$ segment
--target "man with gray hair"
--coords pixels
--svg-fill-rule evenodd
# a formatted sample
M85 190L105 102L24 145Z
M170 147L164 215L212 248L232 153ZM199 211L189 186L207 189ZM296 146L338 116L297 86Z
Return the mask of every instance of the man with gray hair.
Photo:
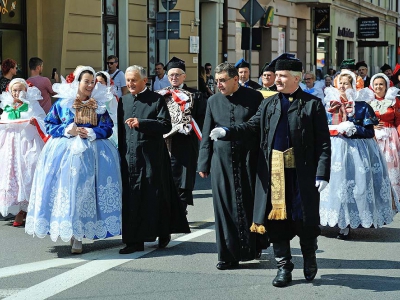
M212 130L210 134L212 139L226 141L240 141L244 143L249 137L254 135L260 137L260 150L258 156L253 223L250 230L262 234L267 233L270 240L273 244L273 250L278 269L277 274L272 283L275 287L285 287L292 281L292 271L294 267L291 258L290 240L297 235L300 239L300 244L304 262L303 269L304 276L307 281L313 280L317 273L316 252L317 248L317 238L320 234L320 222L319 211L320 193L327 185L330 175L330 137L325 110L321 100L310 94L305 93L299 88L302 72L302 62L286 53L275 60L275 83L279 93L264 100L255 115L248 121L238 125L232 125L228 128L218 127ZM227 125L214 124L219 127Z
M214 142L209 137L211 130L217 126L227 127L239 124L246 121L255 114L263 98L262 94L258 91L243 87L238 85L239 77L238 72L234 65L227 63L222 63L215 68L215 82L220 92L212 96L208 100L206 114L203 129L203 137L200 147L200 151L197 168L201 177L205 178L211 173L211 181L215 216L216 238L219 263L215 266L219 269L223 270L237 267L239 261L248 261L260 256L262 248L267 248L266 238L264 245L256 242L256 234L249 232L253 216L254 189L257 153L258 153L258 137L254 136L241 142L220 141Z
M158 246L163 249L168 245L171 233L186 233L190 232L187 220L180 203L177 191L174 185L168 152L162 135L172 130L170 116L164 97L146 88L147 76L145 69L140 66L134 65L127 68L125 73L126 83L129 93L123 96L118 104L118 135L123 189L122 198L122 240L127 246L120 250L119 254L127 254L144 250L144 242L152 242L159 236Z

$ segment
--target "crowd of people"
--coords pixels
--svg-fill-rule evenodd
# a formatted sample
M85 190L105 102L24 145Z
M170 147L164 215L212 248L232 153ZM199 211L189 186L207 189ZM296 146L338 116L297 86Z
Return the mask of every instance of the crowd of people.
M316 254L321 226L338 227L338 239L349 239L351 228L377 228L390 224L400 208L400 101L398 97L400 81L400 64L393 69L385 63L380 72L369 77L367 64L350 59L343 60L338 73L331 69L327 75L303 71L303 63L291 54L285 53L262 67L259 83L250 80L250 64L241 58L236 64L222 63L213 70L209 62L199 69L199 90L186 86L186 66L184 61L174 56L167 64L155 63L155 78L149 86L146 68L138 65L129 66L125 72L118 69L118 57L112 55L107 58L107 70L97 72L90 66L79 66L65 78L54 73L55 84L42 75L43 59L32 57L28 63L31 75L27 80L15 78L17 62L11 59L2 61L0 108L0 155L6 159L0 167L0 215L15 216L12 226L25 226L26 233L42 238L48 235L54 241L61 240L71 244L71 253L82 254L84 239L101 239L121 235L124 246L118 253L128 254L144 250L145 242L158 241L158 248L166 248L173 233L190 233L186 206L194 205L193 192L197 172L202 179L211 176L218 258L217 269L222 270L236 268L239 263L260 258L263 250L271 245L278 270L272 284L277 287L287 286L292 280L293 267L290 242L296 235L300 239L304 276L307 281L313 281L318 271Z

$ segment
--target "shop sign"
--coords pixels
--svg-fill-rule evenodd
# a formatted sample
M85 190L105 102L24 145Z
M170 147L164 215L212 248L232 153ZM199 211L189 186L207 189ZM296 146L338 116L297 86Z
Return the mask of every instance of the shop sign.
M354 32L349 28L344 28L346 27L340 28L342 27L338 27L338 31L337 35L339 36L351 38L354 38Z
M379 18L377 17L370 17L366 18L358 18L357 22L358 26L358 38L379 38Z
M315 8L314 13L315 11L314 20L314 33L330 33L330 9L331 8L328 7L324 8Z

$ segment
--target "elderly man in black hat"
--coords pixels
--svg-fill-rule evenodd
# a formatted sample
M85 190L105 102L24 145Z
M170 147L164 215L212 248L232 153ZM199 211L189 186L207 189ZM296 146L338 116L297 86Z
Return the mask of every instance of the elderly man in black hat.
M190 117L196 121L197 126L193 126L191 130L182 130L171 136L166 139L169 149L171 157L171 164L174 180L177 187L183 208L186 210L187 205L193 205L193 191L195 183L197 162L199 150L199 139L201 139L201 131L204 120L206 105L205 99L203 99L202 93L196 89L190 88L185 84L186 74L185 62L177 57L173 57L164 67L166 71L172 88L179 88L184 90L191 94L193 105L190 109ZM175 112L171 111L171 107L169 107L171 116L175 116Z
M272 283L277 287L287 286L292 280L292 271L294 267L291 254L290 241L295 235L299 236L304 262L303 270L305 279L309 281L313 280L317 273L316 252L317 248L317 238L320 234L319 202L321 198L319 194L327 185L330 174L330 159L331 153L329 131L325 110L321 100L314 96L303 92L299 86L302 76L302 64L299 60L284 54L277 61L275 67L276 78L275 82L279 93L272 96L263 101L255 115L247 122L227 128L216 127L210 134L213 139L241 140L253 134L260 135L261 140L258 160L255 193L255 200L252 231L262 234L267 233L273 245L274 255L277 262L278 272Z
M239 84L244 87L249 87L254 89L258 89L262 87L256 82L251 80L250 77L250 64L242 58L235 65L236 69L238 70L239 78Z
M361 61L356 64L356 68L358 71L358 75L363 79L364 83L364 87L369 87L371 78L368 75L368 67L365 61Z
M275 66L269 63L266 63L263 68L262 71L262 86L260 89L260 90L265 91L277 91L277 89L275 83Z
M391 66L385 63L384 65L380 67L380 69L382 72L383 73L387 76L389 77L387 78L391 78L392 74L393 76L393 71Z

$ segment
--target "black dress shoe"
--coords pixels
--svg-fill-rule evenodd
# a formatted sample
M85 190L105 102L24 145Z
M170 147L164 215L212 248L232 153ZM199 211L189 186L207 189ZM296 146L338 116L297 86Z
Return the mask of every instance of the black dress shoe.
M139 251L144 251L144 244L142 243L138 243L136 244L128 245L125 247L119 250L119 254L130 254Z
M347 235L340 233L339 233L336 238L342 240L348 240L349 238L349 234L345 234Z
M232 269L238 266L239 264L239 262L238 261L230 262L221 261L217 263L216 268L220 270L223 270Z
M305 279L308 281L312 281L315 277L317 273L318 269L317 265L316 256L314 255L315 256L306 257L302 258L304 259L304 267L303 271Z
M158 244L158 248L163 248L167 247L167 246L171 240L171 235L166 236L168 237L159 237Z
M276 287L284 287L288 285L292 280L292 275L291 271L289 271L283 268L279 268L281 269L278 269L277 275L274 279L272 284Z

